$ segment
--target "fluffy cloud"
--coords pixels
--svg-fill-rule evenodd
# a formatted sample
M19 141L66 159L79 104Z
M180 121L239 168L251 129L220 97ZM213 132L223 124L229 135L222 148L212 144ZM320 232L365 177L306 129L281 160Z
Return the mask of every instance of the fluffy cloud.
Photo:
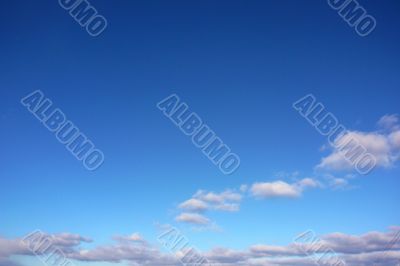
M332 152L327 156L322 159L317 168L321 169L338 171L343 170L353 170L353 164L352 159L346 158L345 154L351 151L352 148L359 144L376 159L376 166L387 168L393 166L395 162L399 159L400 149L400 134L399 119L398 115L386 115L378 121L379 130L371 132L352 131L348 131L344 134L337 137L332 146Z
M281 181L275 181L273 182L256 183L251 186L251 191L254 196L267 198L270 197L296 197L300 196L301 192L296 185L285 183L287 182Z
M303 191L307 188L314 188L320 186L318 182L310 178L306 178L297 182L289 184L289 183L282 181L256 183L252 185L250 190L253 196L258 197L264 198L283 197L287 197L292 198L301 196Z
M227 190L221 193L208 192L201 190L199 190L194 196L194 198L197 198L205 201L210 203L219 204L224 204L224 203L232 201L233 202L237 202L241 201L242 197L242 195L231 190Z
M79 250L74 253L69 255L69 258L75 260L79 261L100 262L109 262L120 263L124 261L127 261L131 263L131 265L177 265L177 261L174 257L167 255L161 253L157 248L133 242L126 242L105 246L100 246L90 250Z
M393 149L400 149L400 130L390 133L388 137L390 145L392 145Z
M294 265L305 266L316 265L309 254L321 254L329 249L334 250L334 255L345 262L347 266L357 266L361 265L370 266L396 266L400 261L400 227L392 227L388 232L368 232L362 235L349 235L341 233L334 233L319 237L317 242L307 239L284 246L275 246L263 244L254 245L245 250L236 250L220 247L199 254L215 265L228 266L290 266ZM120 263L127 262L133 266L176 266L180 265L178 252L174 254L166 254L142 239L137 233L122 239L130 239L134 241L118 241L114 244L95 247L91 249L81 249L79 245L89 239L70 234L63 234L61 235L47 235L58 240L57 245L66 249L65 254L69 259L79 261ZM21 239L8 239L0 238L0 266L15 266L8 258L13 255L32 255L25 245L21 245ZM71 240L70 236L75 236ZM144 241L135 241L140 239Z
M387 232L369 232L360 236L337 233L330 234L316 239L307 239L307 241L294 243L284 246L274 246L261 244L252 246L246 251L235 251L227 249L215 249L208 253L208 258L225 265L252 265L267 266L300 265L307 266L316 264L309 255L324 254L327 250L331 251L330 255L335 255L337 260L341 260L345 262L347 266L366 265L370 266L374 265L385 266L396 266L400 261L400 227L394 227ZM329 259L336 259L332 257Z
M249 191L251 196L259 198L285 197L289 197L293 198L301 196L304 190L308 188L313 188L322 187L322 184L314 179L310 178L305 178L290 184L284 181L279 180L271 182L263 182L255 183L250 186L242 184L238 190L226 190L220 193L210 192L199 190L189 199L179 204L178 207L183 212L174 219L179 222L191 223L197 225L209 225L211 221L207 217L203 216L205 212L210 211L236 212L240 210L240 204L245 194Z
M68 256L68 254L73 254L78 246L85 242L91 242L91 239L80 236L81 235L67 233L57 234L47 234L37 231L36 231L23 238L9 239L5 239L0 237L0 266L19 266L13 262L9 260L9 257L13 255L33 255L32 250L33 245L28 241L36 241L35 245L40 248L44 248L47 243L51 243L53 249L48 248L46 252L49 252L55 249L60 251ZM42 242L44 238L50 241L48 242Z
M231 190L226 190L220 193L208 192L203 190L199 190L194 194L192 198L181 203L178 207L186 211L198 212L202 212L208 210L233 211L239 211L239 203L242 199L242 194L238 193ZM243 185L240 189L244 189Z
M210 220L203 215L198 214L208 211L215 211L234 212L239 211L240 207L240 202L242 199L242 193L247 189L245 186L241 186L240 193L229 189L222 192L221 193L209 192L202 190L197 191L191 198L185 201L178 205L178 208L185 212L179 215L175 219L176 221L181 222L190 223L198 225L210 225Z
M182 209L190 211L198 212L202 212L208 209L209 207L204 201L197 199L192 198L184 202L179 205L179 208Z
M197 213L182 213L175 218L177 222L181 222L194 224L199 225L206 225L210 224L210 220L204 216Z

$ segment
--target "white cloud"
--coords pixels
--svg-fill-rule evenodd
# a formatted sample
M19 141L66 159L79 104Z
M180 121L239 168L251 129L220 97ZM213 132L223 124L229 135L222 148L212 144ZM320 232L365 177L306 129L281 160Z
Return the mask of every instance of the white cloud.
M280 180L269 182L258 182L251 185L241 185L238 190L234 190L228 189L222 192L218 193L199 190L189 199L179 204L178 208L183 212L174 219L178 222L182 222L200 225L207 225L212 222L204 214L211 211L238 212L239 211L241 202L248 191L250 196L258 198L270 198L279 197L296 198L301 196L306 189L317 188L323 188L324 186L321 182L314 178L307 177L290 183ZM337 188L340 186L340 180L333 180L333 176L330 181L330 187ZM296 175L289 175L293 178L299 174L296 171Z
M127 236L118 236L114 237L114 241L115 240L122 242L127 241L138 242L142 242L144 243L145 241L142 236L138 233L137 232Z
M245 192L248 190L248 185L243 184L243 185L240 186L240 192L244 193Z
M400 260L400 227L392 227L388 232L368 232L362 235L351 235L340 233L334 233L319 237L321 242L312 242L307 240L284 246L276 246L264 244L253 245L244 250L236 250L220 247L198 254L205 257L212 264L228 266L293 266L310 266L316 264L308 254L312 253L321 255L325 250L331 249L339 259L344 260L347 266L383 266L396 265ZM178 258L184 255L181 250L174 254L166 254L161 252L159 248L145 243L145 241L125 241L114 244L99 246L89 249L81 249L81 243L88 239L72 234L48 235L57 239L57 243L68 259L89 262L109 262L118 264L126 262L133 266L176 266L181 265ZM9 259L14 255L23 255L34 256L25 246L20 244L21 239L5 239L0 237L0 266L15 266ZM139 234L135 233L132 239L138 239Z
M271 256L275 255L280 256L292 256L301 255L302 253L300 250L296 249L291 246L281 246L261 245L255 245L250 247L250 252L258 256Z
M325 174L320 177L324 180L323 181L324 187L330 188L334 190L345 190L354 188L356 188L351 185L350 184L350 180L351 180L357 176L352 174L347 174L343 176L338 177L331 174Z
M297 185L302 189L308 188L308 187L312 188L316 188L321 186L321 184L317 181L311 178L305 178L297 182Z
M200 190L192 197L202 200L206 202L217 204L222 204L226 202L232 201L233 202L237 202L241 201L242 197L242 195L231 190L225 190L224 192L220 193L208 192L201 190Z
M385 115L382 117L380 119L377 123L379 127L384 129L392 131L398 129L399 129L400 119L398 114L394 114L390 115Z
M210 220L204 216L197 213L183 213L179 215L174 219L178 222L181 222L194 224L199 225L206 225L210 224Z
M393 132L388 136L389 140L389 142L394 148L395 149L400 149L400 130Z
M301 196L304 189L309 188L314 188L320 186L318 182L310 178L305 178L297 182L290 184L286 182L280 180L271 182L264 182L256 183L252 185L250 190L253 196L258 197L266 198L281 197L286 197L293 198Z
M221 203L223 204L218 204L214 206L214 209L219 211L232 212L236 212L240 210L240 205L236 203Z
M185 201L178 205L178 208L186 212L176 217L176 221L181 222L191 223L201 225L209 224L210 220L204 216L196 213L202 213L208 211L214 211L235 212L239 211L240 207L240 202L242 199L242 194L229 189L220 193L208 192L203 190L199 190L189 199ZM245 188L242 184L240 192Z
M183 211L174 219L178 222L190 223L203 226L211 224L211 220L203 214L210 211L239 212L240 208L240 204L246 192L249 191L252 196L264 198L277 197L297 197L301 196L304 190L308 188L312 188L323 187L319 182L312 178L305 178L291 184L287 183L283 181L265 182L256 183L251 186L245 185L241 185L238 191L228 189L220 193L210 192L202 190L198 190L191 198L179 204L177 208Z
M198 199L194 199L192 198L180 204L179 207L180 209L184 209L190 211L197 211L201 212L206 210L207 208L208 210L208 205L203 201Z
M251 191L254 196L267 198L270 197L297 197L301 195L301 192L295 185L289 184L283 181L273 181L275 182L271 182L257 183L253 184L251 188Z
M330 182L330 186L334 189L343 189L347 187L348 187L349 183L349 181L343 178L333 178Z
M355 147L359 144L376 159L376 166L387 168L392 167L399 158L400 150L400 139L399 120L398 115L388 115L381 118L378 123L382 130L370 132L352 131L348 131L343 135L339 136L334 142L331 154L321 159L321 161L317 166L317 168L327 170L341 171L346 170L350 171L354 169L352 159L346 158L344 154L350 154L351 149ZM354 158L357 158L356 154Z

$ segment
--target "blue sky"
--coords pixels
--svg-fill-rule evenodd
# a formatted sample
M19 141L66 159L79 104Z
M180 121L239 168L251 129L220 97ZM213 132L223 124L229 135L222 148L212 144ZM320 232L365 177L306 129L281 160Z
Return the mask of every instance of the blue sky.
M350 130L367 143L379 145L371 135L387 140L399 128L395 125L390 129L377 124L383 117L396 119L399 112L400 61L399 4L396 0L358 1L377 20L377 27L369 36L361 37L324 1L164 1L89 1L108 20L108 27L100 36L93 38L55 1L16 1L7 1L1 11L1 74L0 143L0 235L5 239L16 239L38 229L50 234L71 233L91 238L93 242L78 247L93 248L114 243L111 237L130 235L137 232L150 243L157 245L157 225L169 224L179 228L198 249L206 251L219 247L242 251L256 244L288 246L297 234L310 229L323 236L336 232L351 235L361 235L373 231L386 232L390 226L399 226L399 173L396 143L385 154L392 160L386 164L382 163L366 176L359 175L352 169L316 169L321 160L335 152L327 146L327 138L319 134L291 105L310 92ZM88 172L20 102L21 98L39 88L105 155L104 164L96 171ZM223 175L157 107L157 103L173 93L178 95L241 159L240 167L233 175ZM254 184L269 184L279 181L295 187L306 177L315 181L315 186L306 188L293 197L282 195L266 197L256 195ZM207 225L179 222L176 218L187 211L179 205L192 198L207 202L207 210L199 213L210 221ZM222 211L196 194L200 190L222 196L227 191L241 198L230 202L241 210ZM21 265L35 265L33 256L22 256L17 252L12 260ZM347 184L337 188L331 184L337 178ZM129 261L104 265L131 265ZM95 259L95 266L107 262ZM90 265L84 261L76 265Z

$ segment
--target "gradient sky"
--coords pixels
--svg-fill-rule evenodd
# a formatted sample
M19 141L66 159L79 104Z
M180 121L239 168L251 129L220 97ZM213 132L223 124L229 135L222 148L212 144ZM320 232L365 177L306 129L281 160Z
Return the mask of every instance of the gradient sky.
M18 238L36 229L51 233L71 232L95 239L88 247L111 243L113 236L139 232L148 242L157 243L157 224L171 224L181 229L199 249L208 250L218 246L236 249L244 249L255 244L288 245L298 233L311 229L321 235L337 232L357 235L372 231L385 231L390 226L399 225L399 169L396 160L389 167L378 167L368 176L360 176L351 171L317 171L315 167L332 151L323 148L328 139L321 135L292 108L292 103L310 92L349 129L358 132L380 132L377 123L383 116L399 114L400 84L400 31L399 2L395 0L375 1L359 1L377 19L377 28L370 36L361 37L324 1L225 1L117 1L95 0L90 1L108 21L108 28L101 36L93 38L61 8L56 0L36 1L4 1L0 13L1 42L0 123L0 235L6 238ZM105 153L105 163L95 172L87 171L20 102L21 98L38 88ZM173 93L179 95L217 134L241 159L240 167L233 175L224 175L156 107L157 102ZM205 214L214 224L204 228L175 221L180 212L178 205L193 196L199 189L220 193L228 189L242 194L239 212L210 211ZM308 177L326 183L329 176L348 180L346 187L332 188L327 182L323 188L306 189L299 198L278 197L265 199L254 197L250 189L253 183L281 181L292 183ZM36 265L30 256L15 259L23 265ZM248 185L249 191L241 193L240 185Z

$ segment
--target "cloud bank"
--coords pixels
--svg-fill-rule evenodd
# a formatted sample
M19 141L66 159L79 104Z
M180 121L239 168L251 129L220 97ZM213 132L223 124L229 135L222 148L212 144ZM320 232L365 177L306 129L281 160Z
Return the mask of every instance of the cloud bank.
M81 244L92 240L75 234L66 233L54 235L46 235L53 240L53 244L63 251L69 259L78 261L95 262L108 262L117 264L126 262L133 266L143 265L148 266L180 266L179 258L182 254L165 254L157 247L146 242L136 233L130 236L122 236L114 239L115 243L109 245L99 246L89 249L82 249ZM322 245L335 251L348 266L384 266L397 265L400 261L400 226L389 228L388 232L368 232L362 235L350 235L342 233L333 233L320 237ZM256 244L245 250L237 250L221 247L217 247L201 254L214 265L229 266L239 265L244 266L287 266L291 265L308 266L315 265L311 257L304 253L304 250L311 250L317 254L322 252L319 245L313 245L307 242L298 242L283 246L276 246L264 244ZM22 255L33 256L26 245L22 244L21 239L10 239L0 238L0 265L7 266L16 265L8 259L13 255Z

